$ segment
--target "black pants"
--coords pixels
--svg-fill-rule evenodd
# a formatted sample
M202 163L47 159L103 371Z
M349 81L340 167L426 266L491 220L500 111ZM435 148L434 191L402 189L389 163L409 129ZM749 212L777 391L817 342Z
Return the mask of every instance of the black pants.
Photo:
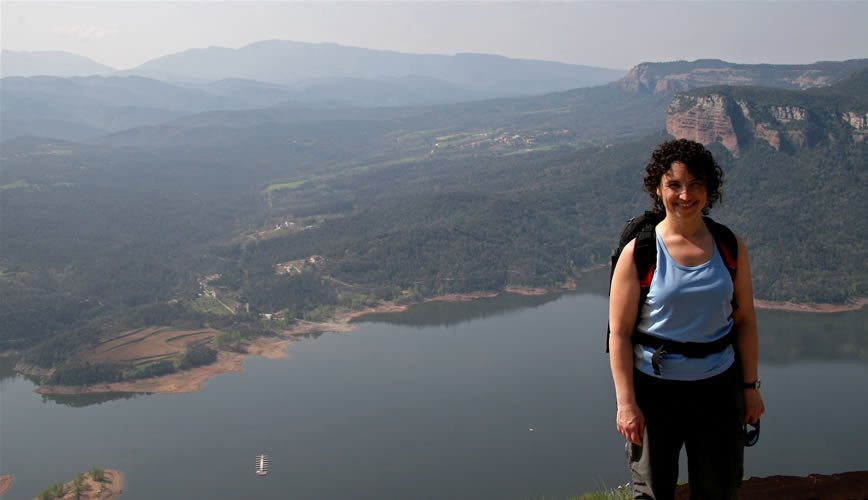
M659 379L634 370L634 384L638 404L645 418L646 427L642 446L626 443L634 491L634 498L664 500L673 498L678 478L678 463L681 447L686 446L691 499L737 499L737 490L742 480L744 440L742 422L744 403L739 370L735 364L724 373L705 380L686 382Z

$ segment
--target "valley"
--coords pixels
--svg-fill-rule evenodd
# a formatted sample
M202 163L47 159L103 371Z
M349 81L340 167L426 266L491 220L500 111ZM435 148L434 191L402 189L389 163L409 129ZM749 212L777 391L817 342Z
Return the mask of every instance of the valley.
M755 67L700 60L687 69L703 76L682 78L683 66L645 64L615 83L536 96L402 107L279 105L261 109L207 111L144 127L134 127L81 142L33 137L10 138L3 143L3 251L0 289L3 299L0 349L20 355L22 366L39 367L47 385L126 384L223 363L217 371L240 369L241 354L271 351L257 342L286 346L299 334L343 328L351 316L380 309L391 310L429 299L570 288L583 269L605 266L615 234L626 219L646 207L639 174L650 150L673 134L707 141L728 175L723 205L714 215L733 227L750 243L757 297L764 306L815 310L859 308L868 292L865 274L851 271L864 265L866 235L858 217L868 208L860 194L866 183L866 142L860 139L865 91L864 60L809 66ZM802 122L764 121L769 107L804 110ZM810 196L812 187L798 181L814 177L821 168L829 201ZM705 108L690 104L711 94L739 105ZM676 87L646 83L652 73L656 79L683 82ZM706 124L728 122L729 136ZM797 233L783 230L794 217L802 229ZM722 86L738 82L782 87ZM793 142L799 132L815 139ZM693 121L678 118L689 108ZM93 79L75 81L80 86L95 84ZM790 91L796 81L808 89ZM782 142L766 140L775 132Z

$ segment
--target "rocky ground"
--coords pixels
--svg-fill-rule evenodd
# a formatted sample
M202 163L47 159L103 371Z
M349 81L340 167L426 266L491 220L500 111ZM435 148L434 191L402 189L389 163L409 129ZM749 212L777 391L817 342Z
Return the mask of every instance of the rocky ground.
M812 474L806 477L786 476L773 476L760 478L754 477L744 481L739 491L739 500L868 500L868 471L855 471L828 475ZM685 485L679 487L676 493L676 500L688 500L690 496L689 486Z

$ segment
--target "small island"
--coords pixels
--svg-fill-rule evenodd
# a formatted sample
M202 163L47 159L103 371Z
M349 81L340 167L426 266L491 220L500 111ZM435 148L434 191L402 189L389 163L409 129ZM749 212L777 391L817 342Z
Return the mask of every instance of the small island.
M14 481L14 477L10 475L0 475L0 496L1 498L12 485Z
M74 479L66 483L49 486L40 492L35 498L39 500L68 499L79 500L113 499L121 496L124 488L124 474L118 470L93 467L87 472L78 474Z

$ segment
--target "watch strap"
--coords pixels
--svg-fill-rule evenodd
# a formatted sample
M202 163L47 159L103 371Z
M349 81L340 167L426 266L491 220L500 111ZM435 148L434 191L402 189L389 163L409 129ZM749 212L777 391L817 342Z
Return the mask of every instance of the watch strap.
M743 384L743 388L746 389L752 389L757 390L760 388L761 384L760 380L756 379L755 381L751 382L744 382Z

